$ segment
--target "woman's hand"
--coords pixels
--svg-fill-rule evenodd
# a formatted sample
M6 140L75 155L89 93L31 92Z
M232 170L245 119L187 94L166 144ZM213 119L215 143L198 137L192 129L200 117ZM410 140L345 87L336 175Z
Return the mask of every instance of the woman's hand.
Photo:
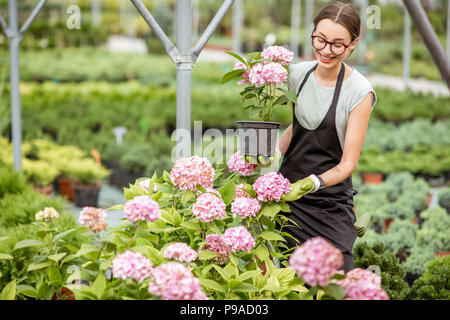
M314 182L312 178L308 177L306 177L306 178L298 180L298 181L290 185L291 189L291 191L281 197L282 202L283 201L294 201L311 192L314 190Z

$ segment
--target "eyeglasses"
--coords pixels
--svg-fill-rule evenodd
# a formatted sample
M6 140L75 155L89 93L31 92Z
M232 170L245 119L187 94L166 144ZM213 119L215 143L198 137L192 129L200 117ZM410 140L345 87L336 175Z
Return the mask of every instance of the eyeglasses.
M312 44L315 49L318 50L323 50L329 43L330 45L331 51L333 54L338 56L343 54L348 47L353 43L353 41L348 45L346 45L340 42L330 42L319 36L314 35L312 34L311 36L312 40Z

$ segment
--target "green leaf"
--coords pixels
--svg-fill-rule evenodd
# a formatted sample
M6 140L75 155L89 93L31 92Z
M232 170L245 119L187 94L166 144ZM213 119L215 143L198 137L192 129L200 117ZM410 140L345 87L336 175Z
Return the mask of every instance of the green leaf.
M211 289L224 293L225 291L223 287L217 282L213 280L209 279L203 279L201 278L199 279L202 286Z
M234 289L242 285L243 283L243 282L238 280L232 279L228 281L228 287L233 290Z
M265 204L261 210L259 214L272 218L275 217L278 212L280 212L281 208L277 203L273 203L269 204Z
M94 292L98 299L102 299L106 286L106 279L103 273L99 273L99 274L94 282L92 286L92 291Z
M204 260L208 260L217 257L217 254L209 250L200 250L199 254L198 255L198 259L202 261Z
M124 206L126 205L123 204L119 204L115 205L105 210L107 211L122 210L124 210Z
M50 261L46 261L44 262L38 263L36 264L34 263L29 266L27 270L28 272L38 270L50 266L51 262Z
M261 274L261 271L259 270L249 270L251 271L247 271L241 274L237 277L237 280L242 281L244 281L248 279L253 278L253 276L256 276Z
M296 93L293 92L282 88L276 88L281 91L282 91L284 95L287 99L295 104L297 103L297 97Z
M288 102L289 101L287 97L283 95L281 96L279 96L275 101L273 105L273 106L281 104L284 104Z
M187 190L183 193L181 201L184 206L185 206L187 202L188 202L192 199L195 198L195 194L194 192L190 190Z
M283 237L278 234L274 232L269 231L265 231L260 234L260 235L263 239L271 241L286 241Z
M5 286L2 291L0 295L0 300L15 300L16 290L16 280L14 279Z
M49 259L53 261L57 262L67 255L67 253L59 253L61 254L56 254L48 256Z
M233 292L257 292L260 290L255 286L247 283L243 283L243 284L233 290Z
M235 184L233 180L232 180L228 182L220 188L218 190L222 197L222 199L227 206L231 203L235 195Z
M241 69L237 69L239 70L234 70L227 73L223 76L222 81L221 83L223 84L233 79L238 78L242 76L243 73L244 75L245 70Z
M290 206L287 203L283 202L279 202L278 205L280 206L280 210L284 212L291 212Z
M324 291L326 295L331 297L336 300L343 300L346 296L346 290L342 287L336 284L328 284L324 289Z
M79 227L71 229L70 229L61 233L57 234L53 239L53 243L56 243L57 241L74 232L83 229L85 229L85 227Z
M161 215L160 219L166 222L175 226L179 226L182 220L182 218L178 212L172 207L170 208L162 209L161 211Z
M244 58L237 54L232 52L228 52L228 50L226 53L232 56L241 62L245 65L248 66L248 64L245 60Z
M16 292L18 294L33 298L36 298L37 294L36 290L34 287L27 285L17 285Z
M82 244L81 248L80 249L76 254L78 255L76 256L84 256L88 258L93 260L96 259L100 251L98 248L90 244Z
M266 246L262 245L260 245L256 248L255 252L257 256L260 260L264 260L269 257L269 252Z
M47 272L49 279L50 282L52 286L58 286L62 281L62 277L60 271L53 265L52 265L47 268Z
M0 253L0 260L10 260L14 259L13 256L12 256L8 254Z
M199 223L188 221L183 221L180 226L188 230L199 231L201 230L200 225Z
M161 264L164 260L163 254L158 250L152 247L147 247L148 256L151 261L153 265L157 266Z
M37 246L41 246L46 244L47 243L39 240L27 239L28 240L24 240L17 242L13 250L16 250L24 248Z

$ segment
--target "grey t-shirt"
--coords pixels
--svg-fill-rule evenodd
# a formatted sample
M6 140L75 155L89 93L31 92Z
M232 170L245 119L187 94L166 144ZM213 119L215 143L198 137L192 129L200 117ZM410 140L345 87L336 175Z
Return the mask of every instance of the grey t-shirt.
M313 72L309 77L298 97L295 112L296 118L303 127L309 130L314 130L320 125L330 107L334 93L335 87L325 87L319 84L316 80ZM344 146L348 117L350 113L355 107L357 107L370 91L373 95L372 100L372 110L376 103L377 99L376 93L367 79L359 72L354 67L352 72L343 82L339 99L336 109L336 128L342 151L344 150ZM309 70L318 62L314 60L301 62L297 64L290 65L290 71L288 81L289 88L297 93L301 83L308 70Z

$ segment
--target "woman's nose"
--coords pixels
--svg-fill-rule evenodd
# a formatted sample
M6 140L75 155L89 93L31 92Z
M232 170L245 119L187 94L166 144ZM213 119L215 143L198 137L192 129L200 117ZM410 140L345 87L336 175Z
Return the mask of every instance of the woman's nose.
M331 47L332 44L328 43L327 43L325 47L322 50L322 54L326 55L331 54L332 54Z

